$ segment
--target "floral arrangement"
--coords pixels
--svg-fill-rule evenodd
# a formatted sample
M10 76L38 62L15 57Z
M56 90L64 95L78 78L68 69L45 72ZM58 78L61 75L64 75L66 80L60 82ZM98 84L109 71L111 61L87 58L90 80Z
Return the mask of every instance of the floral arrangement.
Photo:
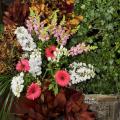
M11 79L10 89L18 101L20 107L22 102L21 99L25 99L23 101L28 101L29 106L36 104L36 100L40 105L40 108L36 110L40 114L39 116L40 120L45 120L49 118L53 119L59 116L64 112L67 114L62 119L71 120L76 120L80 118L87 120L94 120L94 114L88 110L88 105L83 102L84 98L82 93L75 91L70 89L72 86L84 81L89 80L95 76L95 71L93 65L74 61L70 61L71 57L74 57L83 53L90 51L93 47L84 43L80 43L77 45L67 49L67 44L80 27L79 24L74 25L70 23L70 19L68 23L68 17L66 20L66 15L59 16L60 10L55 10L51 12L51 15L44 19L40 16L43 16L36 9L35 5L34 7L30 7L30 14L26 20L25 25L17 26L14 32L17 41L20 47L21 54L18 60L16 61L15 70L16 75ZM51 115L51 111L55 110L56 108L56 113ZM20 111L18 109L14 111L19 113ZM16 109L16 104L14 104L14 109ZM35 116L29 116L34 119ZM30 101L33 104L29 104ZM46 109L43 110L44 106ZM25 103L27 107L27 102ZM57 109L60 107L62 109ZM43 109L40 111L38 110Z
M78 26L74 28L67 28L65 22L65 17L64 15L62 19L58 24L57 13L59 11L54 11L52 15L48 18L49 22L44 21L40 21L39 16L31 10L31 12L29 18L26 22L27 29L23 26L18 27L15 31L16 36L18 41L22 48L23 52L23 54L20 59L16 65L16 70L19 72L17 76L13 77L11 84L11 88L14 95L18 97L20 97L20 95L22 91L26 91L26 97L29 99L33 100L39 97L42 93L42 87L45 82L48 81L50 82L48 89L54 91L54 94L58 94L60 87L69 87L70 85L79 83L88 79L94 78L95 75L94 68L90 63L88 66L84 63L78 63L74 62L69 64L67 60L74 56L90 50L90 47L85 45L84 43L78 45L74 47L71 47L69 50L65 47L71 36L76 32L79 27L80 26ZM31 78L28 80L26 80L26 76L27 77Z

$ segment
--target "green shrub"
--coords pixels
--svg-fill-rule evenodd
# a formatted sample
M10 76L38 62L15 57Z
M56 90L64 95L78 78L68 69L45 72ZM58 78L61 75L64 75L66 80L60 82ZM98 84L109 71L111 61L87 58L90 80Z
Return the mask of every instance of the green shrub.
M74 45L78 43L79 42L84 42L89 43L92 45L96 45L99 47L95 50L87 53L77 57L78 61L80 61L93 64L96 68L96 77L95 79L91 81L87 81L78 85L77 87L79 88L83 88L83 90L87 93L92 93L113 94L119 93L120 89L120 28L120 8L119 4L120 0L76 0L75 11L78 15L83 15L84 17L84 21L83 21L79 30L77 34L72 40L72 42L68 45Z

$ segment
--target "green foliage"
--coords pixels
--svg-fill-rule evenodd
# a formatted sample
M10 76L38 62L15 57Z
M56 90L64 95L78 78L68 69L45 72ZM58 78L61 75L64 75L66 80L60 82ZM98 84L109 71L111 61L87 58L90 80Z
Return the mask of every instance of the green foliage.
M110 94L115 93L113 94L119 93L120 89L120 28L120 16L120 3L119 5L120 0L76 0L75 9L76 14L81 15L85 18L84 19L82 23L80 24L80 28L77 34L72 40L72 42L68 46L72 46L80 42L85 42L89 44L94 46L98 46L98 48L93 51L87 53L77 57L77 61L80 61L92 64L95 66L96 70L96 77L94 80L85 82L78 85L77 87L80 88L82 87L85 92L88 93L95 93ZM70 58L74 60L76 58Z
M54 94L57 95L59 90L58 87L58 85L53 81L52 80L52 84L50 84L48 89L51 90L53 90Z
M13 93L12 95L11 93L10 86L11 80L10 82L11 76L12 75L0 75L0 96L2 96L0 100L0 103L3 103L1 104L0 105L0 120L8 120L8 114L10 111L12 103L14 99Z
M35 81L35 78L29 73L27 73L24 78L24 86L26 87L31 84L31 83Z
M4 32L3 31L4 28L2 23L0 23L0 34Z

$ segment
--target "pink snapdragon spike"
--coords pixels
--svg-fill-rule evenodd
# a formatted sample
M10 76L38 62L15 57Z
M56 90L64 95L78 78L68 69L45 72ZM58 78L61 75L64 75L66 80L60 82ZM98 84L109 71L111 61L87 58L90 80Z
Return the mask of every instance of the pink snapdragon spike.
M55 77L56 83L61 86L64 87L68 85L70 80L70 76L68 72L64 70L60 70L56 72Z
M20 72L20 71L27 72L30 70L29 61L26 59L22 59L17 63L16 68L16 70Z
M30 20L26 20L26 25L27 27L29 32L31 33L33 29L32 21Z
M76 47L71 47L70 51L69 49L69 54L72 56L78 55L84 53L82 52L86 52L89 51L89 47L84 44L86 43L81 43L75 46Z
M45 34L41 32L41 33L38 34L38 38L43 41L47 41L51 38L50 37L48 33L45 33ZM42 29L41 30L42 32Z
M56 39L56 41L60 44L64 46L67 44L67 40L70 38L70 34L66 28L60 26L56 26L53 30L52 35L53 33L53 35Z
M40 98L41 93L41 89L39 85L37 83L33 83L28 87L27 91L26 98L30 100L34 100L38 98L39 96Z
M54 54L55 49L56 51L56 46L54 45L53 45L49 46L49 47L45 49L45 54L47 58L54 58L55 57Z

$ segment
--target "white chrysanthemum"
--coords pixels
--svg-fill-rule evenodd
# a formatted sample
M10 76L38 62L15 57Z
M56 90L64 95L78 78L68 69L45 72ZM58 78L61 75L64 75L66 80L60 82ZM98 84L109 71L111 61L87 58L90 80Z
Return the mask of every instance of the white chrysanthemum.
M90 63L88 66L84 63L80 62L80 63L73 62L70 66L70 70L69 71L71 79L70 83L71 82L70 84L75 84L79 83L83 81L86 81L88 79L94 78L95 74L94 70L92 65Z
M36 44L34 42L32 36L31 38L31 33L30 35L25 27L18 27L15 31L16 36L18 41L22 47L23 50L27 51L31 51L36 48Z
M20 93L23 91L24 85L23 86L24 81L23 76L24 78L24 73L22 72L21 71L20 75L13 77L11 84L11 88L13 93L16 97L20 97Z
M29 72L34 76L39 75L42 73L41 68L42 63L41 52L37 49L36 49L31 53L29 61L30 68Z

